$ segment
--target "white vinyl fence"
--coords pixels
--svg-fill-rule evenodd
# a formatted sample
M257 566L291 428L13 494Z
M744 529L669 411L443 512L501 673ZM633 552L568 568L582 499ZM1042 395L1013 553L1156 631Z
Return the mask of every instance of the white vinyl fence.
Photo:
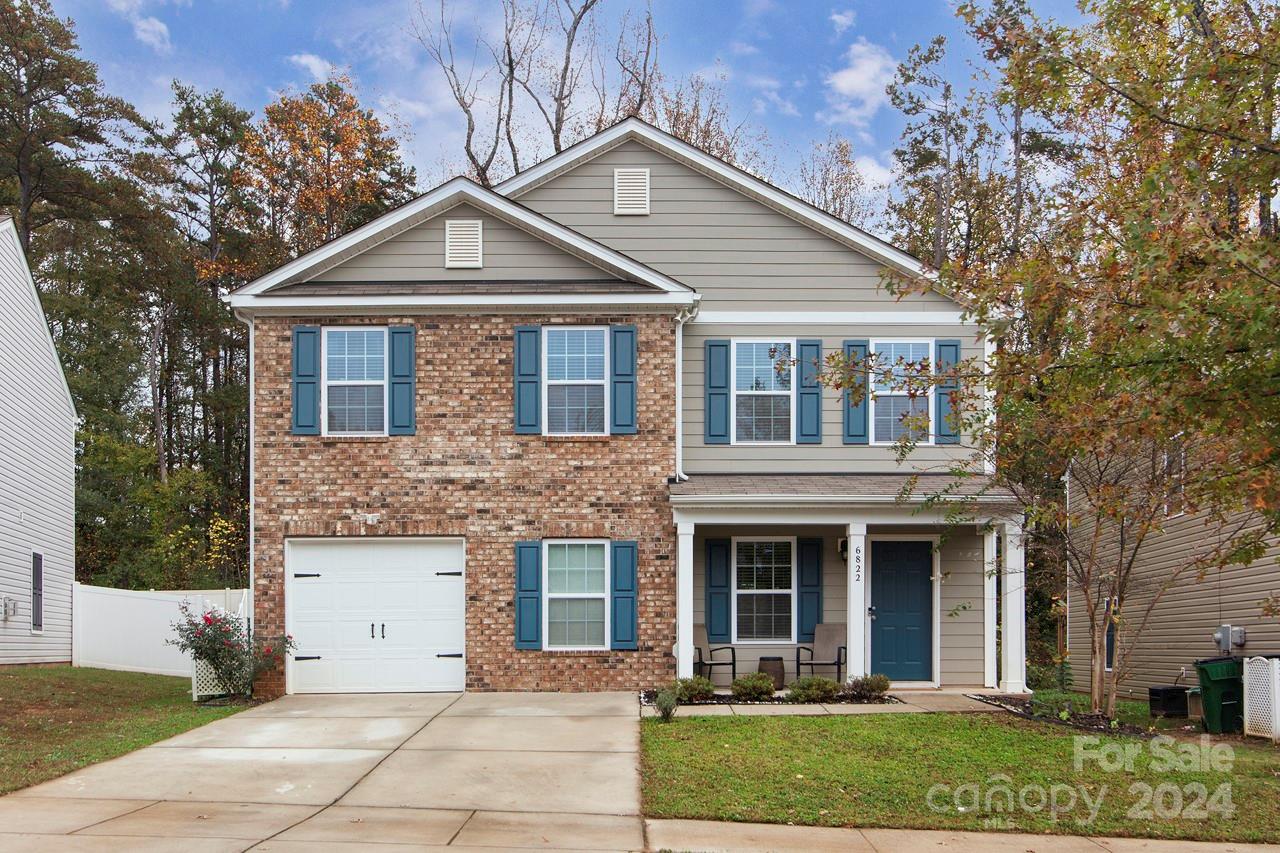
M1253 657L1245 660L1243 677L1244 687L1244 734L1268 738L1280 743L1280 659L1263 657Z
M188 677L193 675L192 659L164 641L176 636L171 626L180 618L179 603L190 598L195 608L203 610L213 605L234 614L248 615L250 611L248 590L152 591L133 591L85 585L76 582L73 587L72 665L77 666Z

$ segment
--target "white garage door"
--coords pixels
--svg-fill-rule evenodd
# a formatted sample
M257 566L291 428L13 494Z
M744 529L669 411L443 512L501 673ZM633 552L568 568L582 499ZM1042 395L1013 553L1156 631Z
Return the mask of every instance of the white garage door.
M286 555L286 624L297 645L289 665L288 689L294 693L462 691L465 683L464 637L465 602L463 568L465 545L461 539L418 539L364 538L289 540Z

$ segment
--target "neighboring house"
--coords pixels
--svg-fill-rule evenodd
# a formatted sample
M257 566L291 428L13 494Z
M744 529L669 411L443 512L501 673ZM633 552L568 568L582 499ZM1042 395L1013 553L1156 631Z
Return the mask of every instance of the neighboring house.
M0 664L63 662L71 660L71 604L74 575L74 481L76 412L13 221L0 217L0 330L0 603Z
M1007 533L1003 687L1024 690L1021 515L1006 494L984 494L978 506L993 528L966 525L944 536L943 508L894 500L909 475L922 472L921 496L946 479L938 471L967 451L938 414L947 400L930 398L932 433L902 467L889 446L911 401L886 394L855 408L813 381L814 360L834 349L946 361L984 352L981 331L961 322L961 307L940 293L896 299L879 287L883 268L918 272L918 262L892 247L640 121L631 118L488 190L458 178L247 285L229 299L251 328L253 445L252 562L257 627L269 633L292 632L299 646L285 669L260 685L267 692L634 689L693 674L703 632L710 647L733 647L739 673L754 671L761 655L780 656L793 676L797 646L811 645L819 622L848 637L845 673L886 672L900 685L997 685L995 545ZM795 369L774 369L790 353L800 360Z

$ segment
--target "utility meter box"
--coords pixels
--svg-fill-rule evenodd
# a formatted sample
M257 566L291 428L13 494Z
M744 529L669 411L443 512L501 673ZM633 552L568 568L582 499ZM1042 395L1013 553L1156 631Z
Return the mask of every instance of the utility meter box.
M1213 633L1213 639L1220 653L1224 655L1230 655L1234 649L1245 645L1247 636L1245 627L1232 625L1220 625Z

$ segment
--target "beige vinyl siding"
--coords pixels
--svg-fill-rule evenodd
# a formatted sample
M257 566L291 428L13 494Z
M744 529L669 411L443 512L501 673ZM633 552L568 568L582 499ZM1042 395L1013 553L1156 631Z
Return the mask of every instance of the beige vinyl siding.
M316 276L313 280L339 282L539 280L602 280L616 277L512 225L465 204L460 204ZM444 247L445 222L449 219L480 219L483 223L483 267L446 269Z
M940 559L942 586L940 590L940 671L943 685L982 685L983 679L982 540L976 533L958 532L944 537ZM694 547L694 624L705 625L705 540L738 536L767 536L823 539L823 622L847 624L847 565L840 557L838 543L846 534L842 527L803 525L754 526L746 527L700 525L696 528ZM795 677L795 644L737 644L738 675L757 671L760 656L782 656L789 682ZM937 527L915 526L908 528L872 527L867 528L870 535L895 532L917 534L941 531ZM717 668L714 680L723 687L729 684L728 668ZM817 674L834 678L834 667L817 669ZM727 653L719 653L716 660L727 659Z
M1170 519L1164 531L1151 537L1143 546L1125 607L1121 631L1129 644L1130 659L1121 683L1122 694L1145 697L1147 686L1174 684L1184 666L1188 674L1177 683L1196 685L1195 660L1219 655L1211 634L1221 623L1247 628L1247 645L1232 652L1245 655L1280 653L1280 619L1262 614L1262 601L1273 595L1280 595L1280 538L1272 543L1265 556L1249 566L1234 566L1210 572L1201 580L1194 572L1185 571L1164 591L1144 627L1138 628L1148 604L1172 574L1224 535L1223 530L1199 517L1189 515ZM1088 615L1081 590L1069 589L1068 642L1074 689L1089 689L1090 640Z
M0 596L17 599L17 614L7 620L0 617L0 664L69 661L71 654L71 588L74 576L74 449L75 416L68 402L59 364L51 347L43 313L30 284L16 236L8 226L0 228L0 300L7 308L0 312L0 417ZM31 633L31 569L33 552L42 553L44 581L43 634Z
M844 340L959 339L963 358L982 357L983 348L973 327L918 325L845 326L804 324L704 324L695 322L684 327L684 376L683 425L686 473L885 473L909 471L913 467L943 467L949 461L970 458L973 449L960 445L917 447L906 464L898 464L892 447L843 444L843 395L829 389L823 388L823 439L821 444L796 445L704 445L705 375L705 343L708 339L759 338L797 339L822 338L824 353L843 350Z
M702 293L702 310L874 311L957 310L955 302L935 293L898 300L882 289L880 264L696 170L631 139L515 197L517 201L666 274ZM614 216L613 211L613 169L628 166L648 167L651 173L650 214L646 216Z

